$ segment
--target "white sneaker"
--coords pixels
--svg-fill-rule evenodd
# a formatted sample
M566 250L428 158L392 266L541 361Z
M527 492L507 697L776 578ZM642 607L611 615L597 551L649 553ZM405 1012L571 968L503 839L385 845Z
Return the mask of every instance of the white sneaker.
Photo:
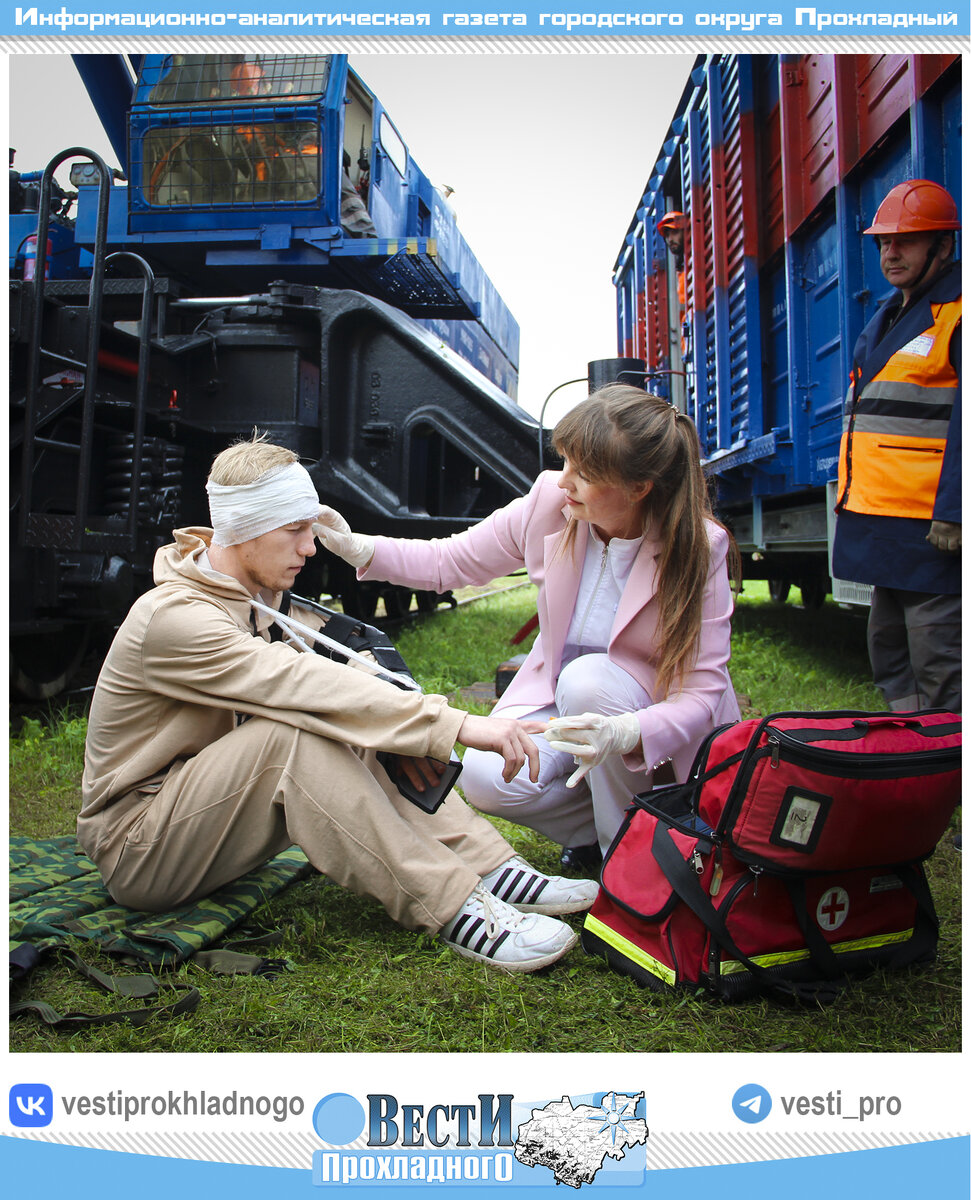
M482 883L487 890L520 912L559 915L585 911L591 907L598 893L599 887L595 880L569 879L557 876L548 876L534 869L521 857L516 855L483 877Z
M577 943L577 934L563 922L541 915L528 915L518 912L486 890L480 882L457 913L440 931L439 938L459 954L497 968L507 973L523 973L537 970L552 963L570 951Z

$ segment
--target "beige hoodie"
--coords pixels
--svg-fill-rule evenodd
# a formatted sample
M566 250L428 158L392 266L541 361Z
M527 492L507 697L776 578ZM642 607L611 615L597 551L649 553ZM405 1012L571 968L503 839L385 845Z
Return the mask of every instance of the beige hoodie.
M447 760L466 713L449 707L444 697L405 691L359 669L253 635L253 612L246 589L230 577L212 578L197 562L211 539L211 529L188 528L175 531L176 542L158 550L154 565L155 588L137 599L114 639L99 676L89 712L79 835L86 819L137 787L161 779L174 762L189 758L235 728L238 713L263 716L357 747ZM320 620L295 608L293 615L318 628ZM261 633L273 622L267 614L255 614ZM278 606L279 594L267 603Z

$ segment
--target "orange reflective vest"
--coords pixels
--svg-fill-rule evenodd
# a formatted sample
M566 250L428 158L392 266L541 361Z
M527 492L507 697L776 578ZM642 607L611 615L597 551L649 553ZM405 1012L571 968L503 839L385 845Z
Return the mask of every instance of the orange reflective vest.
M961 298L931 305L933 323L894 351L868 380L863 372L873 364L855 365L846 402L838 472L838 509L878 516L932 519L952 411L960 383L950 359L951 340L961 321Z
M679 305L679 315L681 335L680 342L682 361L687 357L687 342L685 326L686 316L686 284L685 271L683 267L677 272L677 293Z

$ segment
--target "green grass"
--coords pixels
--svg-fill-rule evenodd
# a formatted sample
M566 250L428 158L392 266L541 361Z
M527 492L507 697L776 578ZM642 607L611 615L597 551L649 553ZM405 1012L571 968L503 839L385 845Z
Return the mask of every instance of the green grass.
M161 978L197 986L203 997L194 1014L141 1026L106 1025L64 1035L29 1017L11 1024L12 1051L278 1052L365 1051L687 1051L959 1051L961 1004L961 860L946 836L927 866L942 926L939 958L933 967L872 976L852 984L829 1008L792 1010L762 999L729 1006L697 995L646 992L580 950L542 974L510 978L459 958L430 936L413 934L394 925L380 907L316 878L296 884L257 913L260 927L283 930L283 942L269 953L288 960L291 969L273 978L214 977L190 964ZM863 616L828 603L819 612L769 603L764 585L750 584L740 599L734 623L732 677L749 713L794 709L883 707L869 680ZM525 588L441 614L395 637L405 658L426 689L451 693L493 676L496 665L517 651L508 642L534 611L534 592ZM29 721L10 744L10 831L40 837L71 832L78 805L83 719L69 718L48 726ZM59 1010L110 1011L121 1006L116 998L96 993L67 968L52 964L33 973L16 998L42 998ZM542 869L555 870L558 848L534 832L497 822L516 847ZM124 969L84 947L85 957L111 972Z
M25 718L9 741L10 815L11 832L42 837L72 832L80 801L80 783L83 761L86 720L82 717L55 717L46 723L32 717Z
M733 622L732 677L737 691L751 697L755 707L763 714L786 709L799 710L847 709L878 710L886 708L881 696L872 683L865 638L866 609L843 609L829 600L819 609L806 609L792 603L778 605L769 600L767 584L759 582L748 583L738 601Z

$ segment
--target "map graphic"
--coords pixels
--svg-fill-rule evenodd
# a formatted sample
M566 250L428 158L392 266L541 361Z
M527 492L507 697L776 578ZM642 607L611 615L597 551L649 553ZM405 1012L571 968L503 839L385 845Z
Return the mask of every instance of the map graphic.
M527 1166L545 1166L553 1172L556 1181L576 1188L592 1182L608 1157L618 1160L623 1159L628 1148L647 1142L648 1129L645 1121L634 1116L638 1102L644 1098L643 1091L634 1094L611 1092L605 1094L600 1105L582 1104L575 1106L569 1096L532 1110L532 1118L520 1125L514 1153L517 1160Z

